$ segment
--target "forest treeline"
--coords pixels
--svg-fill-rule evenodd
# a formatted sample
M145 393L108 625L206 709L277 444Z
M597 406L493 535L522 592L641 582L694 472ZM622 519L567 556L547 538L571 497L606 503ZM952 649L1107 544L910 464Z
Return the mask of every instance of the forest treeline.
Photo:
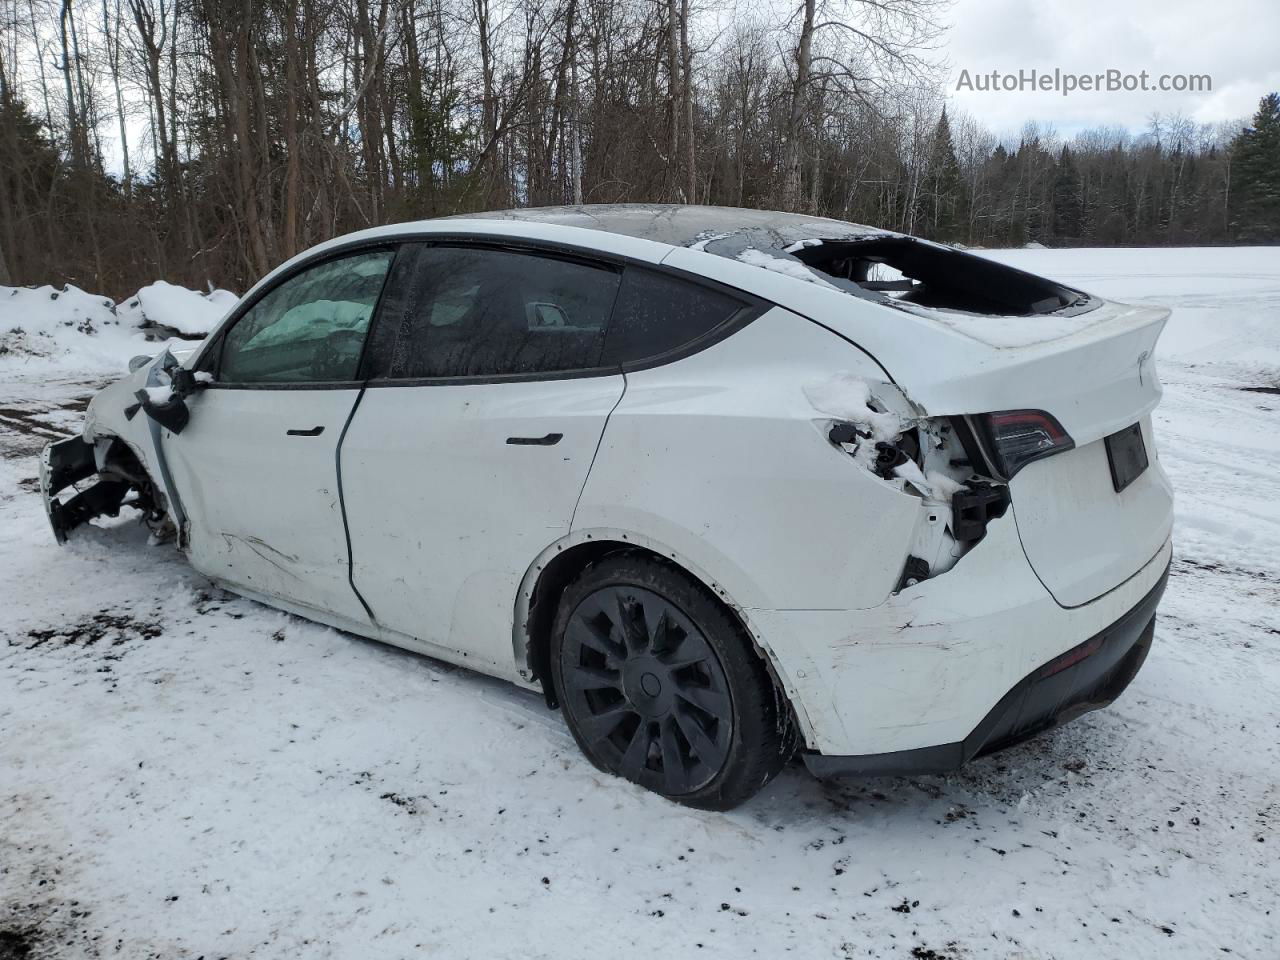
M500 207L585 202L671 201L801 210L974 246L1280 243L1280 96L1266 96L1252 121L1208 128L1181 117L1153 117L1144 130L1097 129L1065 139L1031 123L1013 140L1002 140L968 117L945 113L934 60L946 0L794 0L789 16L757 23L696 9L686 0L0 0L0 283L67 282L118 295L159 276L199 288L211 284L242 290L275 264L321 239L380 223Z

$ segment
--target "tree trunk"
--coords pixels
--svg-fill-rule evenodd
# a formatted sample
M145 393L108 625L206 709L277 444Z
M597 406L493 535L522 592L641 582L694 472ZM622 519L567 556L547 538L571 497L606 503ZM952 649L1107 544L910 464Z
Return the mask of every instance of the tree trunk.
M813 38L816 0L804 0L804 13L800 37L796 50L796 69L786 132L784 175L782 194L782 206L785 211L795 211L799 208L801 193L801 155L800 142L804 116L804 107L810 75L812 42Z
M680 130L682 125L680 68L679 11L676 0L667 0L667 56L666 60L668 80L667 124L668 128L667 147L667 177L669 196L676 200L682 199L683 189L679 174L680 158Z
M119 37L120 17L119 4L117 0L114 36L112 29L113 19L109 12L107 0L103 0L103 28L116 102L123 166L124 191L127 198L132 194L132 176L128 144L127 128L120 76L120 41Z
M78 168L84 165L86 158L81 147L80 128L75 94L72 81L72 69L68 22L71 12L71 0L63 0L60 15L60 36L62 56L62 68L65 90L68 131L68 141L70 146L73 165Z
M692 52L689 42L688 32L690 8L689 0L682 0L680 37L682 60L682 81L681 90L683 106L685 157L686 194L688 203L697 203L696 146L694 131L694 107L692 89Z
M284 144L286 159L282 257L288 260L298 252L299 230L300 178L301 149L298 136L299 68L299 57L297 30L297 0L286 0L283 11L284 23L285 95Z

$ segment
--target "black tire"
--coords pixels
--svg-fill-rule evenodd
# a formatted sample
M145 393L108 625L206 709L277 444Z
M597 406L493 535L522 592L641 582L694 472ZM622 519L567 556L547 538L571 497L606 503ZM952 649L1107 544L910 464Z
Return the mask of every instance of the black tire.
M789 707L739 624L704 586L674 565L643 554L613 554L587 568L562 594L552 632L550 658L555 688L570 731L588 759L602 771L623 777L680 803L705 809L726 810L741 804L768 783L783 767L796 749L796 735Z

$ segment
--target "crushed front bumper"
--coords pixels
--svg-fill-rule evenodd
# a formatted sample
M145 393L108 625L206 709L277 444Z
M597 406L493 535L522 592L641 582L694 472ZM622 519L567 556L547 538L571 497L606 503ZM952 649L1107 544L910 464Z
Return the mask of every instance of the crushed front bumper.
M64 502L57 497L60 492L97 474L99 469L94 445L77 436L48 444L41 455L39 475L41 491L49 520L58 544L66 543L68 532L94 517L117 515L130 486L126 481L106 478L80 490Z
M1037 668L1020 680L961 741L885 753L856 756L828 756L808 752L803 759L811 772L820 777L892 775L950 772L972 759L1008 747L1113 702L1131 682L1145 660L1152 642L1156 609L1167 585L1168 565L1154 587L1122 617L1082 643Z

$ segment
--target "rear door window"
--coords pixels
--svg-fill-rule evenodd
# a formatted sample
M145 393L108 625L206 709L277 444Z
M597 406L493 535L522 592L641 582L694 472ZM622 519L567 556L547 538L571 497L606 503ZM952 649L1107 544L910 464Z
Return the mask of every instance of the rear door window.
M418 244L405 248L394 268L369 353L367 373L371 378L406 379L524 377L598 369L620 280L618 268L570 258L490 248Z

